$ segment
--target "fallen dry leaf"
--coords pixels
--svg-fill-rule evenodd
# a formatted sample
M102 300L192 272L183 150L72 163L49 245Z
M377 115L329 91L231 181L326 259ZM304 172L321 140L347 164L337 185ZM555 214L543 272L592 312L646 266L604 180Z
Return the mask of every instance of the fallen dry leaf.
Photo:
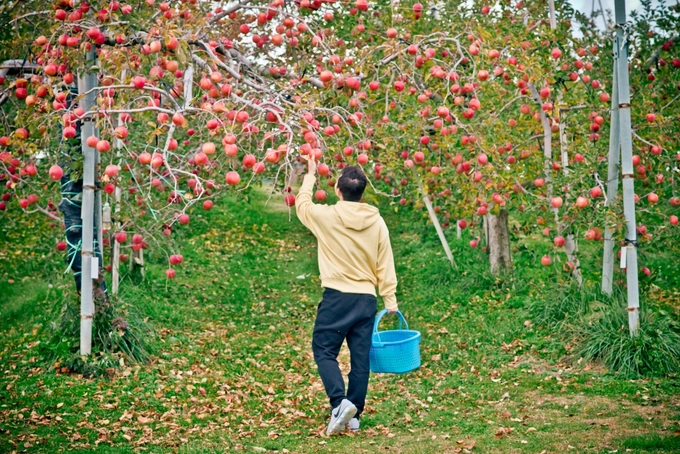
M495 436L499 438L501 438L508 434L510 434L513 430L513 428L507 427L500 427L496 432Z
M476 444L476 442L472 439L468 438L460 440L458 440L455 442L463 448L469 450L473 449Z

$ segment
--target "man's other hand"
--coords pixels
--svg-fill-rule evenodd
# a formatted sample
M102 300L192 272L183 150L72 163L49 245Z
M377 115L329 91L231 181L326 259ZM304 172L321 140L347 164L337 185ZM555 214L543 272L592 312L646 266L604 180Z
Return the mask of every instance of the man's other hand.
M398 312L398 308L393 308L395 309L388 309L388 314L396 314Z

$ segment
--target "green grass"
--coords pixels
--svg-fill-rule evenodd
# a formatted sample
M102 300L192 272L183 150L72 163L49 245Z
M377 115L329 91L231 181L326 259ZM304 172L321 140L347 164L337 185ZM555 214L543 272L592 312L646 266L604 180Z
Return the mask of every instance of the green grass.
M661 452L680 452L680 437L677 433L675 436L669 436L663 437L658 435L654 435L646 437L640 436L631 437L623 441L623 446L628 449L634 449Z
M58 372L40 356L41 343L47 342L52 323L58 323L63 305L78 305L70 276L61 274L62 260L45 252L26 268L16 261L0 267L0 334L4 342L0 351L0 451L61 452L72 450L123 453L140 451L193 453L214 452L403 452L407 453L462 452L500 453L579 452L676 452L680 426L680 386L677 377L629 380L610 372L600 364L584 362L556 324L604 303L594 292L579 294L557 265L544 269L537 262L549 247L529 237L515 237L515 272L497 278L489 275L483 251L467 247L468 238L450 240L459 268L451 270L432 227L419 220L420 213L397 217L391 206L382 207L391 233L397 265L400 307L412 328L422 332L422 368L405 376L376 375L371 378L367 408L360 435L326 438L327 402L311 355L310 340L316 306L321 296L314 239L287 210L262 205L266 197L256 191L246 203L226 198L210 212L192 215L191 227L178 232L185 258L174 281L165 281L165 256L151 250L147 255L147 279L138 285L125 278L119 300L156 330L155 353L147 364L122 363L113 376L96 379ZM596 270L597 252L585 244L582 262ZM643 297L662 294L668 303L672 288L650 289ZM347 372L347 351L342 352L343 370ZM585 276L595 286L597 275Z

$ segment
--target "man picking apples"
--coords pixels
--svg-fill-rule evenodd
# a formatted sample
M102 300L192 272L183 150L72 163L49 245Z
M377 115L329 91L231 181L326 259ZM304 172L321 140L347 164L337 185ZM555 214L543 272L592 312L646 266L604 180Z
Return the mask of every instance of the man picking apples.
M360 202L368 180L362 169L356 166L345 167L335 186L335 193L341 200L334 205L317 205L312 202L312 192L316 177L317 164L312 156L308 161L308 172L304 179L296 201L296 211L299 219L318 239L318 261L324 294L318 308L313 334L312 346L315 360L332 409L327 435L343 432L349 424L350 430L359 431L359 418L364 408L370 373L369 351L371 346L373 326L377 309L376 286L389 313L397 313L396 289L397 282L388 229L377 208ZM340 349L346 339L351 357L351 369L347 391L337 360Z

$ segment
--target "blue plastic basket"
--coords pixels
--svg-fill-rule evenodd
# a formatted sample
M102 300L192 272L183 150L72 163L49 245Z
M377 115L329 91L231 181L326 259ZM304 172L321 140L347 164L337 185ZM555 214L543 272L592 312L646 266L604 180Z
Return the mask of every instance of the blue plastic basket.
M388 311L384 309L376 317L372 337L372 345L370 349L370 370L374 373L391 373L400 374L409 372L418 368L421 364L420 353L420 346L421 334L419 331L409 330L407 322L401 312L397 312L400 318L399 329L378 332L378 326L381 319ZM401 329L403 323L406 329Z

